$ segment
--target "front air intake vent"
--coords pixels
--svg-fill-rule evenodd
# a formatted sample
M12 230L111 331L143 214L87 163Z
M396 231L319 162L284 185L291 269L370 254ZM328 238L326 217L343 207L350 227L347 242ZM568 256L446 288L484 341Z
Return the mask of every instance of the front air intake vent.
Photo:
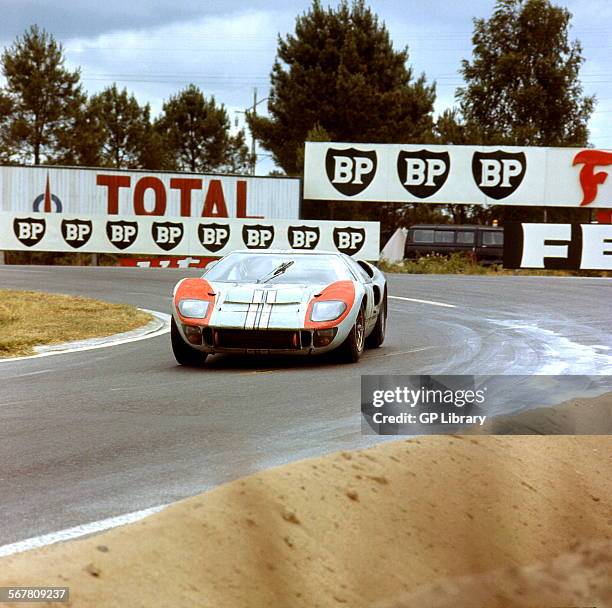
M299 350L301 347L300 332L292 330L253 330L231 329L214 329L213 334L214 346L219 348L238 349L275 350Z

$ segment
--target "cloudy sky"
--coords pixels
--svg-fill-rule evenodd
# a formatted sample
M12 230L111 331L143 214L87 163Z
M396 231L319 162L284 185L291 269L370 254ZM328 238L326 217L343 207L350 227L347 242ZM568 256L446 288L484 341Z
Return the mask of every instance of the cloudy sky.
M249 0L198 1L192 0L0 0L0 45L7 46L34 22L49 31L64 44L69 65L81 68L83 84L91 94L115 82L134 92L141 103L150 102L154 114L158 113L164 100L192 81L226 106L233 122L245 123L239 111L251 105L255 87L260 101L268 95L270 70L275 56L277 37L293 30L296 16L309 8L309 0ZM495 0L473 0L466 2L415 0L370 0L370 5L386 24L396 48L409 47L410 64L416 73L425 72L428 80L437 82L437 113L454 105L454 91L461 81L458 71L461 59L471 57L472 18L490 16ZM608 0L555 0L573 13L572 37L582 41L586 60L581 74L586 94L597 94L598 104L590 125L592 143L599 148L612 148L612 3ZM273 166L264 149L259 151L258 173L267 173ZM264 113L267 105L264 101L257 108Z

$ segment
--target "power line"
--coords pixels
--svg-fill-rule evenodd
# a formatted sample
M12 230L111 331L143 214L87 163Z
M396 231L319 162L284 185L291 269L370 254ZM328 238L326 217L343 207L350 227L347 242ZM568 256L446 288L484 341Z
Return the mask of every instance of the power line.
M208 53L226 53L230 52L251 53L266 53L275 54L277 51L276 45L274 48L239 48L227 46L223 47L168 47L152 46L148 47L136 46L123 47L106 45L103 44L98 46L86 46L82 48L70 48L70 45L66 45L66 51L70 53L81 54L91 52L124 51L145 51L150 53L183 52L193 53L197 52ZM466 53L471 47L471 42L462 47L423 46L419 45L411 46L408 41L406 43L396 46L408 46L410 52L419 51ZM593 45L586 43L582 45L583 51L595 49L612 49L612 45ZM426 40L430 41L431 37Z

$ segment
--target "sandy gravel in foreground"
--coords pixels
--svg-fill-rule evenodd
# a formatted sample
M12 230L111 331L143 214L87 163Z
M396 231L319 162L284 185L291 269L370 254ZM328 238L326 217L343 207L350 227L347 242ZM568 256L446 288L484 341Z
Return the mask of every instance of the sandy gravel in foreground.
M612 442L608 436L511 436L433 436L384 444L366 451L338 453L258 473L181 502L141 522L85 539L0 559L0 585L69 585L72 606L137 606L266 607L409 606L426 604L406 601L412 594L429 594L428 606L477 606L474 589L506 589L501 580L527 566L532 591L539 569L554 580L562 596L555 596L558 605L574 605L563 566L568 559L572 582L588 594L581 605L601 605L601 564L609 564L611 473ZM517 596L516 603L494 603L489 595L480 606L534 606L533 598ZM530 586L517 575L511 581L512 593L529 592Z

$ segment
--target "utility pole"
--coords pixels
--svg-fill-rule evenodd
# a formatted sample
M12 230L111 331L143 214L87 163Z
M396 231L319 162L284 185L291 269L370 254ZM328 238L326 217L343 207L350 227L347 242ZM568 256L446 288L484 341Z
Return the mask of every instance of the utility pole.
M257 106L265 101L269 99L268 97L258 100L257 88L254 88L253 93L253 105L249 107L244 110L238 110L234 112L243 114L247 115L249 112L253 112L253 116L257 116ZM251 129L251 175L255 175L257 161L256 144L256 139ZM238 120L236 117L236 126L238 126Z
M252 131L251 154L251 174L255 176L256 164L256 140ZM255 86L253 96L253 115L256 116L257 114L257 89Z

